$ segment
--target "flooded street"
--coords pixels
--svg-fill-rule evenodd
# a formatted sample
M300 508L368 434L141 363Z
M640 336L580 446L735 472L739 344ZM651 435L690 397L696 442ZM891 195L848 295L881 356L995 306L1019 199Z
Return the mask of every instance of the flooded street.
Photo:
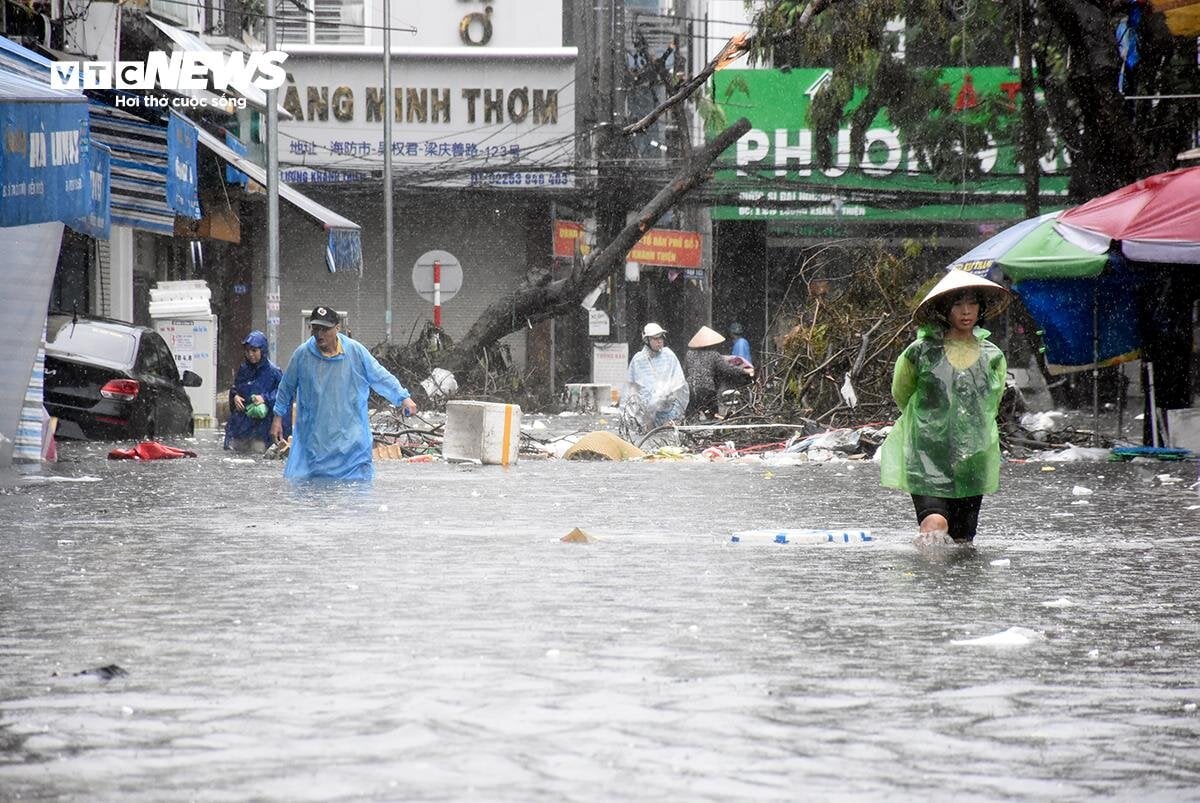
M59 466L0 495L0 752L0 800L485 800L750 799L1195 800L1200 783L1200 512L1195 463L1004 464L999 495L985 500L976 547L915 550L910 499L878 487L878 466L860 461L783 466L693 462L613 463L526 460L509 469L379 461L373 485L290 485L276 462L231 459L213 430L184 445L200 459L141 463L103 459L111 444L66 445ZM869 545L730 544L733 531L775 527L863 527L877 536ZM587 546L559 542L575 526L599 538ZM77 672L112 664L128 672L108 680Z

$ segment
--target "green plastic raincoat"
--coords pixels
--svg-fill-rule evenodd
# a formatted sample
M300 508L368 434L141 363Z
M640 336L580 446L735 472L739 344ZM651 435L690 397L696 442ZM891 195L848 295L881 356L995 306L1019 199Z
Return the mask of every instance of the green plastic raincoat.
M914 494L950 498L960 498L992 493L998 489L1000 456L997 414L1007 375L1006 359L999 348L986 339L989 331L977 327L974 332L979 347L977 359L962 370L954 367L948 359L942 329L933 325L922 326L915 341L899 356L894 372L892 393L902 412L881 448L881 484Z

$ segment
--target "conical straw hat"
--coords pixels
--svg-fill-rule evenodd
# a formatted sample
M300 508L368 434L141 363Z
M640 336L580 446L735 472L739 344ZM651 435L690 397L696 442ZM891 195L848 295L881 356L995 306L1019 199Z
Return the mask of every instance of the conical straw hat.
M695 334L688 343L688 348L701 348L716 345L725 341L724 337L714 330L706 326L702 326Z
M984 298L986 309L980 320L990 318L1002 311L1011 300L1011 295L1007 289L1000 285L987 279L959 269L951 269L930 291L914 311L913 318L918 323L933 323L937 318L935 310L937 299L954 295L963 290L975 290Z

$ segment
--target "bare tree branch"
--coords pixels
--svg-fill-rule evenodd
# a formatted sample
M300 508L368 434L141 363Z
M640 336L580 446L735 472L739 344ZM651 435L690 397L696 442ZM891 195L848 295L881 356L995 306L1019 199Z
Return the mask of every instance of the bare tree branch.
M613 240L584 258L580 269L565 277L549 281L524 281L510 293L490 304L465 336L439 358L439 366L456 373L475 365L479 351L520 327L557 316L576 307L587 293L622 266L629 251L666 211L676 204L692 190L707 180L712 163L751 127L748 119L741 118L696 153L692 161L639 211L635 219L623 228Z

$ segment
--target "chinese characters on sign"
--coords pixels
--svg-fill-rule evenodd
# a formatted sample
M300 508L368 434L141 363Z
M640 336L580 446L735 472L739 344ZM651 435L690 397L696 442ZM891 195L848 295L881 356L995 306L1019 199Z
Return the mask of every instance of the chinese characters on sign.
M286 144L281 167L285 182L298 183L361 181L382 170L385 156L391 154L402 179L425 186L445 186L547 189L573 186L574 174L563 166L573 163L575 127L574 48L553 48L524 60L501 57L471 46L469 57L427 58L415 52L398 56L393 68L404 83L389 93L379 84L378 67L362 54L339 55L294 53L288 61L288 84L280 90L281 104L293 117L279 125ZM393 120L390 142L383 139L385 114Z

